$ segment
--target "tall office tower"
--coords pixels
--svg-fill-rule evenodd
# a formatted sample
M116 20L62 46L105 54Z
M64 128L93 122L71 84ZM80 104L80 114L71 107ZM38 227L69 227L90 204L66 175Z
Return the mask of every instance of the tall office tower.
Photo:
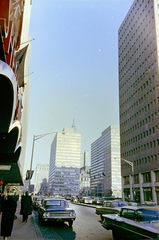
M103 131L101 136L95 141L91 144L91 178L90 182L91 190L92 195L96 196L100 196L111 197L109 196L121 197L121 179L120 156L120 141L119 126L110 126L105 130Z
M122 23L118 31L119 63L119 93L120 115L121 152L122 174L123 197L127 198L128 197L133 198L137 201L141 202L145 200L153 200L159 204L159 64L158 60L159 56L159 42L158 38L159 34L159 0L135 0Z
M43 181L43 179L48 179L49 169L49 164L39 164L36 166L35 173L35 182L34 191L36 194L40 192L39 191L41 187L41 185Z
M80 169L81 147L81 134L77 133L74 125L70 128L64 128L62 132L58 132L55 137L51 145L50 161L49 172L49 190L50 194L59 195L76 195L79 193L80 181Z

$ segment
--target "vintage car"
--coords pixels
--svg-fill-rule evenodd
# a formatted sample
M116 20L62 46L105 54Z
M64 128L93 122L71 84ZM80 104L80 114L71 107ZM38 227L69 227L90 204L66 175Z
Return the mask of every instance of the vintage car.
M114 214L119 212L121 208L121 207L129 205L124 201L118 200L111 200L113 201L109 200L111 201L104 201L102 206L97 206L95 212L98 216L99 214L101 219L103 222L103 214Z
M137 240L148 239L159 239L159 207L137 206L125 206L127 207L122 207L119 213L115 214L103 215L104 219L102 223L103 227L108 230L112 230L112 235L114 240L134 240L139 239Z
M67 200L60 198L45 198L44 200L43 198L42 205L38 208L39 220L42 222L56 221L61 222L68 222L69 226L71 226L73 225L73 221L76 219L76 215L75 211L71 208L69 208L69 204Z
M79 198L79 202L82 203L88 204L92 204L93 199L89 196L85 196L81 198Z
M39 206L40 206L42 201L44 198L43 196L37 196L35 197L34 197L32 201L32 205L34 210L37 210Z
M142 205L151 206L156 206L158 205L154 202L150 201L146 201L142 202Z
M98 205L102 205L105 200L103 199L105 198L98 197L94 197L92 201L92 203Z

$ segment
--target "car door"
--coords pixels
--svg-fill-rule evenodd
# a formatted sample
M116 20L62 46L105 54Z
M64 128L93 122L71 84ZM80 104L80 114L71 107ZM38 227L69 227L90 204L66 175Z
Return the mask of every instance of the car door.
M136 213L134 209L122 209L120 216L120 220L119 218L117 229L118 229L118 235L121 239L126 240L127 240L127 236L129 236L129 239L132 240L138 239L137 234L137 230L134 224L133 224L135 220L136 216Z

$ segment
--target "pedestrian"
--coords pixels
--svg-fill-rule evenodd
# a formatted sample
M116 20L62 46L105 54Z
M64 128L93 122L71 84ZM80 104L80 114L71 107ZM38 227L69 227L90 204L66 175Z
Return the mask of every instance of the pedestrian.
M11 236L12 231L13 227L14 217L16 210L16 206L17 206L15 201L13 200L12 196L8 195L7 196L3 198L2 203L1 209L2 213L1 222L1 236L3 236L3 239L6 240L7 240L9 236Z
M23 216L22 220L23 222L27 222L28 218L29 217L27 216L32 214L32 200L31 195L30 197L27 191L25 194L25 195L22 196L21 201L21 206L20 215L21 215Z
M0 190L0 213L1 215L1 210L3 197L3 194Z

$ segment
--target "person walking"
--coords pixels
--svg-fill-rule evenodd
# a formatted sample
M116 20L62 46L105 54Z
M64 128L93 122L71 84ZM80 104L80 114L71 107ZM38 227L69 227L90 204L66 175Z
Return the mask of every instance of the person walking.
M7 240L9 236L11 236L12 231L13 227L14 217L16 210L17 205L15 201L13 200L12 196L11 196L7 195L9 196L4 197L2 201L1 209L2 213L1 222L1 236L3 236L3 239L6 240Z
M21 215L23 216L22 220L23 222L27 222L28 218L29 217L27 216L32 214L32 200L31 195L30 197L27 191L25 194L25 195L22 196L21 201L21 206L20 215Z

